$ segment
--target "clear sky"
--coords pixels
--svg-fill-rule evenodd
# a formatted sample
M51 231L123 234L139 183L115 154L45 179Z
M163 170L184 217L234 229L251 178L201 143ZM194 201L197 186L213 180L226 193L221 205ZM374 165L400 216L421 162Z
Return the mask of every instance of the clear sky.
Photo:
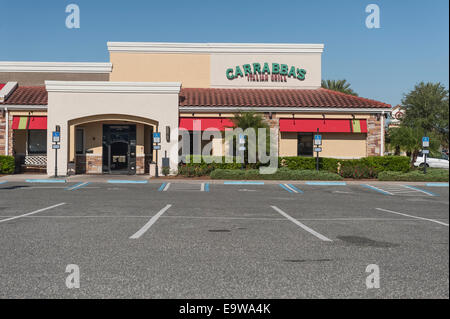
M449 77L449 0L419 0L314 0L251 0L184 0L130 0L124 1L108 0L0 0L0 61L109 61L106 41L209 42L309 43L325 43L322 70L322 79L347 79L360 96L376 99L394 105L399 103L403 95L421 81L442 82L448 89ZM69 3L78 4L81 12L81 29L68 29L65 25L66 16L65 9ZM369 29L364 25L367 14L364 9L370 2L380 6L381 29Z

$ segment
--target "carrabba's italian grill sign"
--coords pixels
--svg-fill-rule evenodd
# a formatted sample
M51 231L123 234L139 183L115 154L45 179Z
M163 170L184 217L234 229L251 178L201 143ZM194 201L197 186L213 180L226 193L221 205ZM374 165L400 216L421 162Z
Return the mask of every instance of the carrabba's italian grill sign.
M275 63L266 63L256 63L239 65L233 68L228 68L226 71L226 76L228 80L232 80L240 78L247 78L247 81L252 82L266 82L270 81L275 82L287 82L288 79L295 79L301 81L305 80L307 72L305 69L298 67L285 64Z

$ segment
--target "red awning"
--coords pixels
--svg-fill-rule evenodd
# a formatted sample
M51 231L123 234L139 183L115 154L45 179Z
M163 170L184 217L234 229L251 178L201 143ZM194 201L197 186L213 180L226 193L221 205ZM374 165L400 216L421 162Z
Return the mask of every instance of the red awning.
M47 117L45 116L27 117L29 116L14 116L13 118L12 129L16 130L19 129L41 130L46 130L47 128Z
M367 133L367 124L366 120L335 119L280 119L280 132L316 132L319 128L319 132L328 133Z
M233 127L233 123L230 119L222 118L180 118L179 125L179 129L184 129L190 131L197 131L214 130L216 129L220 131L224 131L228 128Z

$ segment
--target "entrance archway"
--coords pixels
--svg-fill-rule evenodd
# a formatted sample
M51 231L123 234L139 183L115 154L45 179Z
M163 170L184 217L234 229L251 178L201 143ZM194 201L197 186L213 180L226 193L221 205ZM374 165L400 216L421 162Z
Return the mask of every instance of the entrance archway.
M158 123L150 119L134 116L115 114L108 114L91 116L69 121L69 158L74 164L76 174L143 174L148 172L149 164L154 159L153 142L153 132L157 131Z

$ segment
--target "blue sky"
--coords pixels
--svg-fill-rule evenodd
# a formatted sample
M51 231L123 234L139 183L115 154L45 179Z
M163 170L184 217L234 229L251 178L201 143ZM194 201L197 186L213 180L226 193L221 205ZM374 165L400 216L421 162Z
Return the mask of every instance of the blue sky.
M394 105L400 103L402 96L421 81L442 82L448 89L449 49L449 0L420 1L416 0L366 0L315 0L273 0L241 1L229 0L193 0L177 1L129 0L125 1L87 0L20 0L0 0L0 32L2 40L0 44L0 60L9 61L109 61L106 41L211 42L315 43L325 43L325 50L323 56L322 75L324 79L347 79L360 96L376 99ZM80 6L81 13L81 29L67 29L65 25L65 7L72 2ZM381 12L381 29L366 29L365 24L366 15L365 8L370 2L379 5Z

